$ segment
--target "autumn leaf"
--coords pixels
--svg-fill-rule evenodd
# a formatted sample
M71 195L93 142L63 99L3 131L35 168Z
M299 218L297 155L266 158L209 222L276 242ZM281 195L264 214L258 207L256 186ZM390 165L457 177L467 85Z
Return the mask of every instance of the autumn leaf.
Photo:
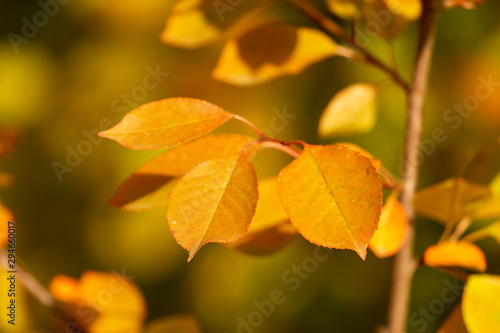
M465 241L451 242L453 241L446 241L428 247L424 254L424 261L427 266L457 266L482 272L486 271L486 260L483 251L475 244Z
M256 208L258 196L257 180L254 167L243 153L221 158L206 161L199 164L188 172L176 185L172 190L169 196L167 206L167 216L170 229L178 243L189 252L189 262L201 246L207 243L214 242L225 243L235 241L243 236L247 231Z
M171 149L159 155L139 168L126 180L122 183L110 200L110 204L125 210L142 210L166 206L168 195L175 182L181 176L201 162L226 156L236 154L241 151L243 147L254 140L248 136L236 134L220 134L216 135L208 135Z
M146 314L146 305L141 292L129 278L118 273L107 273L92 271L85 271L79 280L62 275L55 276L51 282L49 288L53 296L58 300L67 303L74 312L74 318L86 326L88 333L100 333L104 332L115 333L123 332L142 333L142 327ZM104 302L102 297L106 297Z
M278 194L292 223L302 235L312 243L330 248L349 249L355 250L361 258L365 259L367 246L377 228L380 214L382 197L380 180L370 160L354 151L340 145L321 146L305 145L304 149L300 156L293 161L279 173Z
M117 125L110 129L99 133L100 136L115 140L125 147L136 150L147 150L165 148L177 145L205 134L216 128L234 116L215 105L201 100L189 98L170 98L145 104L134 109L127 114Z
M8 243L8 239L9 221L11 222L15 222L14 217L11 211L0 202L0 224L3 228L0 228L0 247L4 246Z
M456 7L461 7L467 9L474 9L478 3L479 5L487 0L443 0L441 4L442 8L448 9Z
M373 127L375 123L376 113L376 105L377 89L374 85L365 83L356 83L345 88L340 91L332 98L323 112L319 122L318 132L321 137L325 137L337 135L342 135L359 134L369 132Z
M480 274L470 276L465 286L463 295L462 308L464 320L469 333L500 332L500 277L495 275Z
M259 195L255 216L253 218L247 233L240 239L233 243L228 243L227 246L245 253L256 255L266 255L274 253L278 251L290 242L297 233L296 229L290 224L288 216L284 210L278 197L277 188L278 181L276 176L259 181L258 185Z
M405 242L408 230L408 222L405 211L397 196L397 192L393 192L387 200L382 209L379 225L369 244L369 247L376 256L380 258L391 256L398 252L404 243Z
M390 12L397 15L401 16L406 19L412 21L410 20L415 20L420 17L422 10L421 0L383 0Z
M382 164L380 160L375 157L368 151L355 144L346 142L340 142L336 145L341 145L346 147L359 153L363 156L368 158L372 164L379 174L381 181L383 189L393 189L397 185L397 181L394 178L390 171L385 168Z
M426 188L418 192L415 197L415 207L418 213L422 216L430 218L443 223L455 223L476 210L487 200L491 197L491 191L488 187L478 184L469 182L461 178L452 178Z
M175 4L170 13L164 29L161 34L160 38L164 43L187 48L194 48L199 47L211 42L221 33L221 29L215 25L208 15L210 9L209 4L213 1L197 0L180 0Z
M361 6L364 0L357 0L359 1L353 0L327 0L326 2L329 10L336 15L344 19L351 19L361 17Z
M202 331L196 319L192 315L188 314L174 314L176 315L171 315L164 318L157 319L150 323L148 325L145 333L201 333Z
M493 197L482 204L471 214L471 218L475 220L485 219L498 218L500 217L500 197Z
M436 333L468 333L463 319L462 310L462 306L463 305L459 304L446 319L440 327Z
M344 50L334 42L326 35L315 29L294 26L289 24L273 23L262 25L247 31L234 39L229 40L224 47L217 65L212 74L215 79L228 83L241 86L256 85L277 77L288 74L292 75L300 72L310 65L337 54L339 49Z

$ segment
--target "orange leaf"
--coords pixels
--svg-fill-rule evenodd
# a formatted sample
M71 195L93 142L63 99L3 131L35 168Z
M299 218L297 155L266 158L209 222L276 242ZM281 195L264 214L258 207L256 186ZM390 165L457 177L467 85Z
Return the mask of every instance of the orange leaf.
M0 202L0 224L2 227L0 230L0 247L2 247L8 243L8 239L9 221L11 222L15 222L14 217L11 211Z
M171 149L161 154L145 164L138 169L126 180L122 183L110 200L110 204L125 210L143 210L158 207L163 207L167 202L167 198L174 183L177 179L198 164L204 161L235 154L241 151L245 145L253 141L252 137L236 134L221 134L217 135L208 135Z
M443 323L438 330L437 333L468 333L463 319L462 310L462 306L460 303L452 312Z
M147 325L146 333L200 333L202 332L196 319L192 315L188 314L176 314L155 320Z
M350 249L354 250L365 260L367 246L377 228L380 214L382 197L380 180L370 160L356 152L340 145L322 146L306 145L300 156L281 171L278 186L278 193L283 205L289 216L292 223L305 238L315 244L331 248Z
M376 113L376 105L377 89L374 85L365 83L355 83L341 90L332 98L323 112L320 119L318 129L318 133L323 137L338 135L345 135L365 133L370 131L373 127L375 123Z
M247 233L240 239L236 242L227 244L228 247L250 254L259 255L264 255L271 254L279 250L289 243L297 233L296 229L290 224L288 217L282 206L277 194L277 176L259 181L258 187L259 191L259 199L257 205L255 216L253 218Z
M486 271L486 260L483 251L477 246L475 244L464 241L460 241L456 242L446 241L428 247L424 254L424 261L427 266L457 266L482 272Z
M463 295L462 308L465 323L469 333L500 332L500 277L495 275L479 274L470 276L465 286Z
M408 230L408 221L403 207L397 197L397 193L393 192L383 207L378 228L373 237L369 245L370 248L378 258L384 258L392 255L399 251L399 250L405 242Z
M234 241L242 237L247 231L256 208L258 197L257 180L254 167L242 152L241 154L206 161L199 164L188 172L175 186L170 193L167 204L167 216L171 232L179 244L189 252L189 262L201 246L210 242L216 242L225 243Z
M452 178L426 188L418 192L415 197L415 208L420 215L431 218L443 223L454 223L473 212L491 197L491 191L488 187L478 184L469 182L461 178Z
M220 57L217 65L212 74L215 79L231 84L243 86L259 84L282 75L291 74L297 74L310 65L337 54L337 45L329 37L315 29L292 26L294 25L273 23L263 25L248 31L236 38L227 42Z
M129 112L117 125L110 129L99 133L100 136L112 139L124 146L136 150L144 150L159 149L177 145L205 134L216 128L234 116L215 105L201 100L189 98L171 98L145 104Z

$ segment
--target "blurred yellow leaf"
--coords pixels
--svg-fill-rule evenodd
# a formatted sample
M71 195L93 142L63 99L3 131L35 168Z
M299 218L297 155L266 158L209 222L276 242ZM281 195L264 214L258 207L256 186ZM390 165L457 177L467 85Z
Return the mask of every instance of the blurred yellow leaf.
M125 147L136 150L144 150L159 149L177 145L205 134L216 128L234 116L215 105L201 100L190 98L169 98L159 101L148 103L138 107L126 114L124 118L116 125L110 129L99 133L100 136L115 140Z
M120 185L113 196L110 200L110 204L125 210L142 210L165 206L167 202L167 198L174 183L177 179L198 164L204 161L235 154L242 150L245 145L253 141L252 137L236 134L220 134L216 135L208 135L171 149L161 154L145 164L138 169L126 180Z
M324 111L320 119L318 130L320 136L325 137L336 135L344 135L365 133L370 131L373 127L375 123L376 113L376 105L377 89L373 84L360 83L356 83L345 88L338 92L331 100Z
M207 19L206 13L209 5L213 1L195 0L179 0L174 6L166 22L166 26L161 34L160 39L165 43L181 47L192 48L196 48L211 42L221 33L220 29Z
M472 213L471 218L476 220L481 219L485 219L496 218L500 217L500 197L495 197L488 200L481 205Z
M495 275L480 274L470 276L465 286L463 295L462 308L464 320L469 333L500 332L500 277Z
M487 227L474 232L464 237L466 238L463 239L470 241L477 241L487 237L491 237L497 241L500 245L500 220L491 224Z
M344 19L351 19L356 18L361 16L360 6L366 1L364 0L327 0L327 5L330 11L336 15Z
M375 169L369 159L350 149L339 145L323 146L306 145L300 156L293 161L279 173L278 194L292 223L302 235L312 243L330 248L349 249L355 250L361 258L365 259L367 246L377 228L380 214L382 197L380 181Z
M436 333L468 333L463 319L462 312L462 306L460 303L452 312L442 324Z
M14 217L11 211L0 202L0 225L2 226L0 229L0 247L1 247L5 246L8 242L8 238L9 222L15 222Z
M145 333L201 333L202 331L196 319L192 315L188 314L176 314L155 320L148 324L147 328Z
M443 0L441 6L444 8L449 9L455 7L461 7L467 9L474 9L477 4L481 4L487 0Z
M424 261L427 266L457 266L483 272L486 270L486 259L482 250L477 246L475 244L464 241L460 241L456 242L446 241L428 247L424 254Z
M405 242L408 230L408 221L404 209L397 196L397 192L393 192L387 200L382 209L380 220L378 228L370 242L369 247L376 256L380 258L391 256L398 252L404 243Z
M257 205L255 216L253 218L247 233L240 239L233 243L226 244L229 247L247 253L257 255L264 255L271 254L278 251L291 241L297 233L296 229L290 224L288 216L284 210L278 196L277 189L277 176L259 181L258 187L259 191L259 199Z
M426 188L418 192L415 197L415 208L420 215L426 217L431 218L442 223L454 223L473 212L491 197L491 192L488 187L478 184L469 182L461 178L451 178Z
M235 39L229 40L224 47L217 65L212 74L215 79L231 84L243 86L259 84L282 75L299 73L308 66L336 54L337 44L326 35L315 29L294 26L287 24L272 23L263 25L247 31Z
M86 270L78 280L61 275L56 276L51 282L49 288L55 298L70 305L75 312L74 317L87 328L90 333L100 333L104 332L115 333L123 332L138 333L142 332L142 325L146 315L146 305L141 292L132 281L130 277L117 273L106 273Z
M247 159L245 155L241 154L206 161L199 164L188 172L176 185L171 191L167 204L167 216L170 229L176 240L183 248L189 251L189 262L201 246L207 243L214 242L226 243L234 241L242 237L247 231L256 208L258 197L257 179L254 167Z
M399 15L403 17L408 20L414 20L420 17L422 10L421 0L383 0L386 5L391 12L391 13Z

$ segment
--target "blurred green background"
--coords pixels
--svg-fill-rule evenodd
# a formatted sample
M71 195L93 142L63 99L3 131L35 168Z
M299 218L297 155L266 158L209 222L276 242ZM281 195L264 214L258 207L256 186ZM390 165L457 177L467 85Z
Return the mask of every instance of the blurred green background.
M380 82L385 77L378 71L338 57L313 65L299 75L283 77L259 86L248 88L235 87L213 80L210 75L223 45L223 41L195 50L184 50L162 44L158 38L174 0L116 1L74 0L60 6L59 12L26 43L19 43L17 53L7 36L11 32L21 35L25 17L30 20L41 8L38 1L0 2L0 126L15 126L23 133L19 149L0 165L0 171L13 173L15 180L14 186L0 191L2 202L14 212L18 225L18 256L23 259L20 264L46 286L55 274L64 274L77 277L87 269L106 271L125 269L143 291L148 305L148 320L179 312L194 312L206 332L237 332L238 316L246 319L256 309L253 302L266 300L274 289L282 289L287 300L254 332L373 332L376 326L385 323L391 259L379 260L370 252L365 263L352 251L336 251L292 292L281 276L313 253L315 246L298 237L282 251L269 257L252 257L215 245L206 245L189 264L187 254L174 240L168 229L164 208L144 213L122 212L107 205L107 201L117 187L131 172L159 152L134 152L95 135L107 118L115 125L131 107L169 97L194 97L204 99L252 121L260 128L268 128L275 108L297 116L275 137L323 144L350 140L368 150L397 176L403 145L406 108L403 93L396 87L388 88L381 97L377 126L370 134L322 141L315 134L319 116L334 93L351 82ZM420 188L462 173L467 162L477 149L500 134L500 89L496 91L455 130L442 118L445 111L474 93L480 76L500 81L500 1L490 1L473 11L456 9L440 14L436 51L425 118L424 138L429 138L433 128L442 128L449 138L422 162ZM410 314L439 297L449 277L433 270L421 269L416 276ZM51 314L24 292L23 307L18 319L26 331L51 332ZM398 64L407 78L411 71L417 27L411 24L395 41ZM259 178L274 175L291 160L283 153L265 150L256 160ZM442 226L430 221L419 219L417 241L418 253L438 239ZM135 95L128 106L123 99L141 85L150 68L158 68L169 75L144 95ZM60 180L54 171L53 162L65 164L68 153L79 148L86 153ZM479 243L487 252L490 273L500 273L499 245L487 240ZM432 332L455 305L448 304L445 310L422 331L420 325L410 327L407 332ZM230 121L220 131L249 131L243 126ZM375 40L370 46L379 55L386 56L386 46ZM90 146L81 142L89 140L85 132L94 139Z

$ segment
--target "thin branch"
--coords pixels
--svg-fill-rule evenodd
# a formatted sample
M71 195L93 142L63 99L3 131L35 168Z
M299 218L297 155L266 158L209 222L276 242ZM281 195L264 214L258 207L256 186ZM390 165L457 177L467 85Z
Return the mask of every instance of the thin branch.
M299 157L300 154L301 153L291 147L288 146L278 142L272 141L263 141L260 143L262 148L271 148L280 150L286 153L295 158Z
M418 179L419 151L423 124L423 113L435 39L436 21L437 11L432 0L422 0L423 11L420 23L419 45L417 50L416 63L413 81L408 94L408 111L406 135L403 181L401 200L409 221L409 229L406 241L402 248L396 256L393 269L392 284L388 316L388 333L401 333L406 332L406 327L412 280L417 264L413 256L415 226L414 228L414 214L413 201Z
M287 2L295 7L312 20L328 34L350 46L360 52L363 57L360 59L355 58L355 60L361 60L367 64L375 66L386 73L406 91L408 91L409 87L408 83L394 70L390 68L375 57L366 49L361 46L355 41L354 37L347 34L338 24L327 17L310 2L301 0L288 0Z

